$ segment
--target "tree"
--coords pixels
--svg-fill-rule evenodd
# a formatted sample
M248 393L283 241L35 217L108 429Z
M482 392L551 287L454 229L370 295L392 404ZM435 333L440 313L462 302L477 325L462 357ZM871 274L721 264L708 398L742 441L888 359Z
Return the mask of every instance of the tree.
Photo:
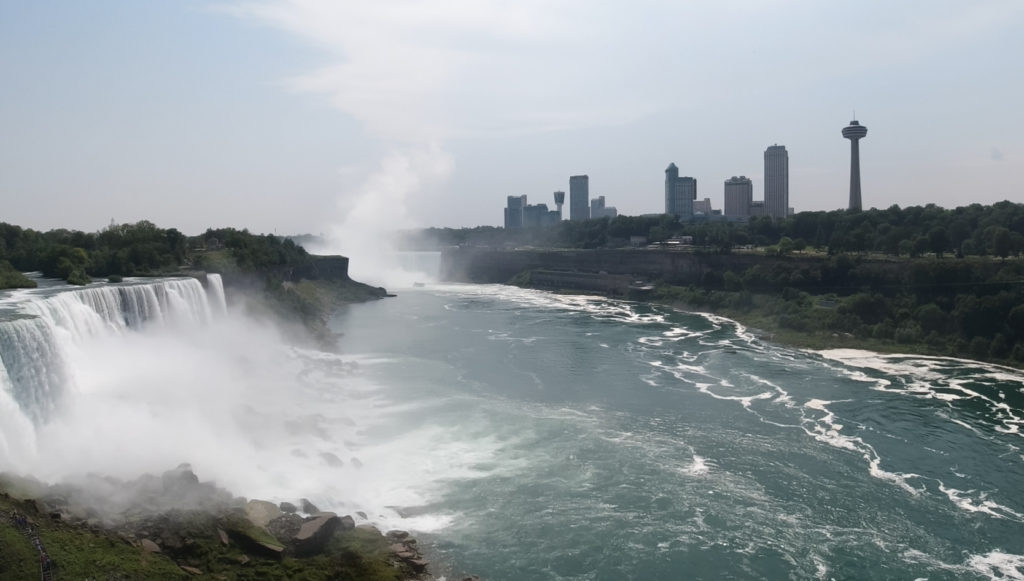
M1009 230L1003 227L991 227L992 253L995 255L1005 259L1011 253L1012 247L1012 239Z
M929 244L931 251L935 253L938 258L942 258L943 253L949 248L949 238L945 229L940 227L936 227L931 229L928 235Z

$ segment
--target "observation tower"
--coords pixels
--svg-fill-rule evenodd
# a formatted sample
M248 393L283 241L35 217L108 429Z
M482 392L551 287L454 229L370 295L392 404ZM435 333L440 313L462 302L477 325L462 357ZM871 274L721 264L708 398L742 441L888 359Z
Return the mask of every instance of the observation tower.
M849 210L854 211L858 211L862 210L861 186L860 177L859 150L859 140L865 137L867 133L867 128L859 124L858 120L851 120L850 125L842 129L842 134L844 138L851 140L851 158L850 181Z
M556 206L559 219L561 219L562 213L562 208L564 203L565 195L565 191L554 191L554 201Z

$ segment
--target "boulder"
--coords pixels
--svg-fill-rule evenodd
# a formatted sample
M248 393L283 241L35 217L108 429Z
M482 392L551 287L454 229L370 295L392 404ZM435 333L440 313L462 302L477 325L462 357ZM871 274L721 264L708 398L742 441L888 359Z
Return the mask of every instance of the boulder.
M303 498L304 499L300 499L300 504L302 512L306 514L315 514L321 511L307 499Z
M179 493L187 493L194 487L199 484L199 480L192 470L190 464L184 462L174 469L164 472L161 478L164 492Z
M280 559L284 550L284 546L266 530L253 524L246 516L242 510L231 512L223 517L220 524L233 543L243 550L255 554L271 558Z
M403 540L409 537L409 533L407 531L399 530L391 530L386 533L386 536L390 539Z
M363 520L367 520L368 518L366 513L362 511L357 511L356 514L357 515Z
M246 516L254 525L265 528L272 520L282 515L282 511L273 503L262 500L250 500L245 507Z
M382 535L379 529L373 525L368 523L364 523L357 526L356 529L357 529L378 535Z
M142 539L141 543L141 547L144 552L151 553L160 553L161 550L158 544L153 541L149 539Z
M415 572L420 573L426 572L425 571L430 562L423 559L413 559L404 561L412 567Z
M283 512L289 514L293 514L297 512L297 506L289 502L284 501L279 504L279 509Z
M199 569L191 566L179 565L180 568L191 575L198 576L204 573Z
M333 513L318 513L315 518L310 519L303 523L299 531L293 538L297 555L304 556L313 555L322 552L328 541L341 525L341 520Z
M226 532L222 529L218 527L217 530L218 537L222 545L227 546L229 543L229 538Z
M346 531L355 529L355 521L350 515L346 515L340 518L340 526L341 530Z
M295 537L300 530L304 522L303 518L296 514L284 514L270 522L267 526L267 530L275 537L279 539L290 539Z

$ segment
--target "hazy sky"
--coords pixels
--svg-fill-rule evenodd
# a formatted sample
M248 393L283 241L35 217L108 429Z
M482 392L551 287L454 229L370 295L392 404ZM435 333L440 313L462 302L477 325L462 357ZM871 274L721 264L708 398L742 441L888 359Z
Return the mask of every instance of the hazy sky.
M848 192L849 143L839 135L854 111L870 132L861 145L864 206L960 204L1024 199L1024 1L920 1L720 0L715 2L459 0L445 2L309 0L239 1L0 1L0 220L42 229L65 227L94 231L110 223L145 219L192 234L222 224L278 233L321 232L357 224L464 226L500 224L506 195L528 194L530 203L551 203L551 191L567 189L570 174L590 174L590 191L628 215L663 211L664 168L671 162L698 180L698 196L722 208L723 180L742 173L754 179L755 200L762 197L764 148L778 142L790 151L790 202L797 210L845 208Z

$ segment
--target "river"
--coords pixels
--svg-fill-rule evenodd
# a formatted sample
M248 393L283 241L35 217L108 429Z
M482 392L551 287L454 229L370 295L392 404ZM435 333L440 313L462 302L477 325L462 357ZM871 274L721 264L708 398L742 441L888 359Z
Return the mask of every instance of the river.
M421 457L428 473L432 464L458 466L456 473L429 476L432 491L422 506L406 508L412 515L433 515L441 525L426 536L440 557L457 568L493 579L949 579L1024 578L1024 495L1019 487L1024 471L1019 429L1024 410L1024 374L973 362L845 351L811 353L757 340L739 324L717 317L595 297L566 296L501 286L441 286L406 290L393 300L354 306L334 321L346 333L341 350L373 361L360 371L409 408L400 421L408 430L437 429L436 456Z
M6 299L8 311L21 304L21 315L0 323L6 376L0 378L0 465L53 481L99 472L124 478L190 461L199 475L246 497L293 501L302 496L339 513L367 512L366 521L414 531L442 575L477 574L490 581L674 579L1024 579L1024 459L1020 429L1024 414L1024 373L969 361L843 351L807 352L759 340L740 325L718 317L596 297L559 295L504 286L433 284L397 289L398 297L344 308L330 323L341 336L339 355L284 346L272 328L221 309L223 294L212 284L205 300L197 282L168 281L153 293L154 322L112 316L85 326L79 294L21 291ZM29 354L11 332L31 313L67 312ZM39 305L66 295L77 297L48 312ZM96 284L94 295L124 291Z

